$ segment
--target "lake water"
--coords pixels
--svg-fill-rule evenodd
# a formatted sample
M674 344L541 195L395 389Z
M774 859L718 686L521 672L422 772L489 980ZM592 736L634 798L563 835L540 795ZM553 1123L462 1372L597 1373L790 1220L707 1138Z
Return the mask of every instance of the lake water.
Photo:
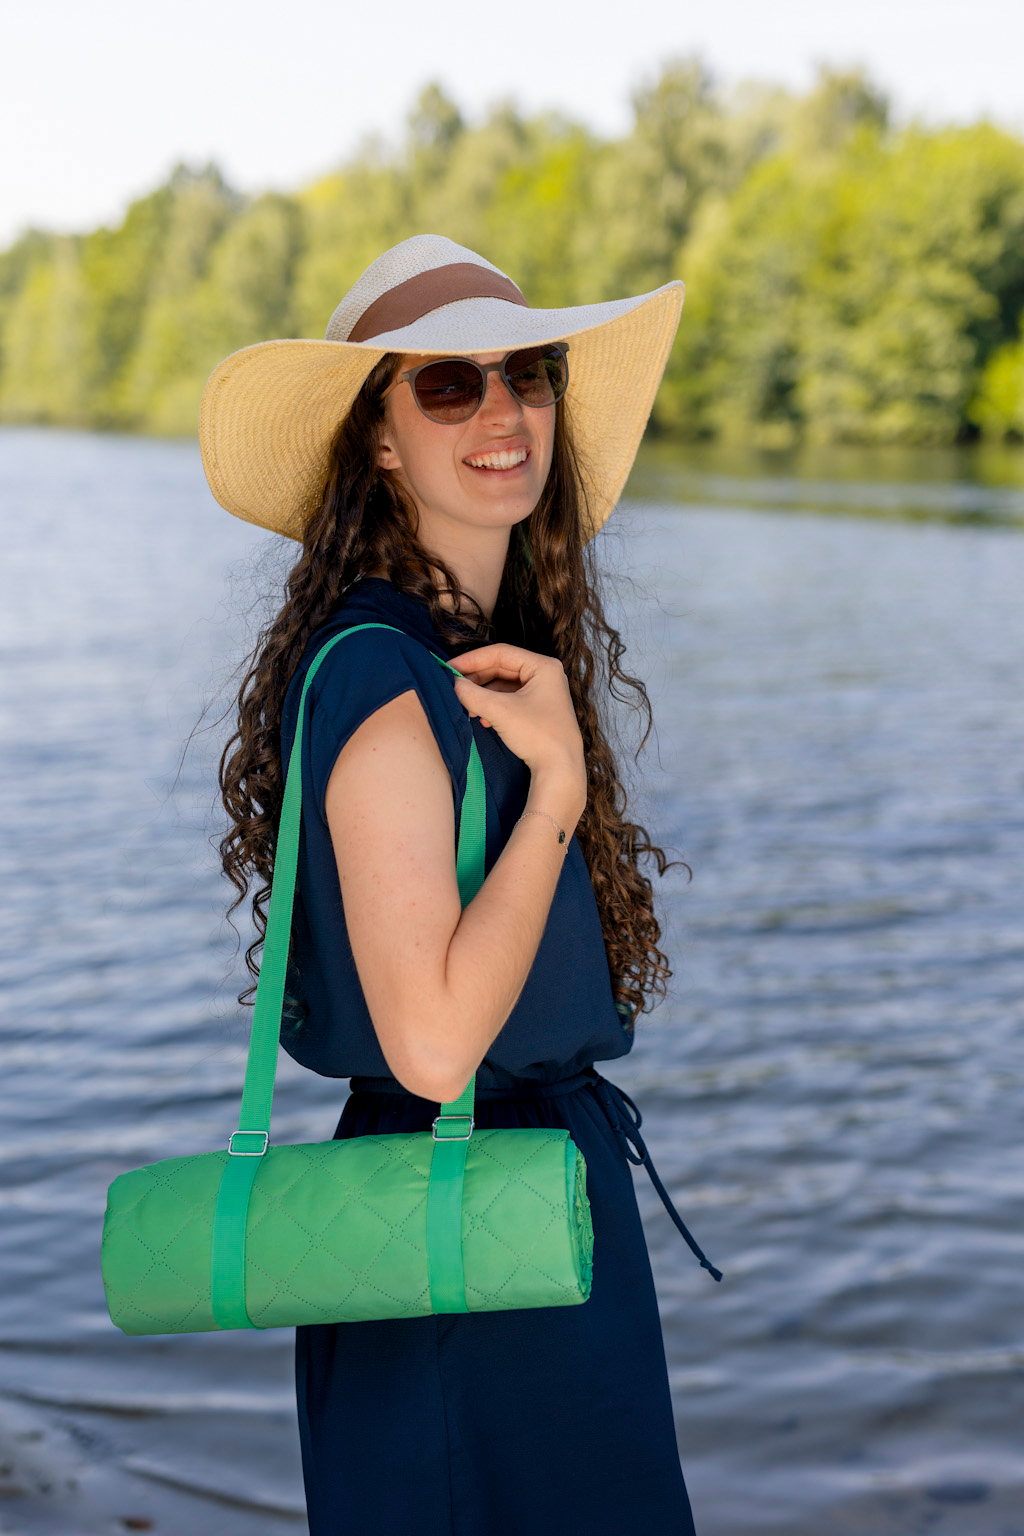
M657 723L635 781L634 813L669 854L692 865L654 882L673 974L669 997L641 1021L633 1054L607 1072L641 1103L649 1147L683 1214L727 1278L717 1286L694 1264L641 1171L636 1181L661 1300L682 1458L701 1536L1024 1535L1024 1222L1024 924L1024 492L1017 458L944 455L743 462L649 450L599 544L631 669L647 680ZM4 999L0 1054L0 1532L77 1536L145 1528L178 1536L297 1536L305 1530L289 1330L126 1339L108 1321L97 1260L106 1188L119 1172L162 1157L220 1146L236 1121L249 1015L234 1002L243 974L213 847L221 829L214 777L237 667L295 548L229 516L211 500L193 444L0 428L0 722L0 974ZM280 1059L275 1138L316 1141L331 1136L347 1089Z

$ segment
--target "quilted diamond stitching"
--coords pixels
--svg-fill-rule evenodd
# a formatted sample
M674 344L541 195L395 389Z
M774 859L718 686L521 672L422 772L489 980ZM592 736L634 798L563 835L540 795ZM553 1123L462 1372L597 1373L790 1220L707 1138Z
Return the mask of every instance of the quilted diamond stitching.
M369 1167L360 1182L340 1180L333 1165L339 1163L338 1149L351 1144L335 1142L316 1145L315 1172L319 1180L325 1175L336 1185L343 1202L333 1217L318 1234L308 1234L309 1246L300 1256L291 1272L279 1282L279 1287L296 1296L295 1288L287 1284L314 1249L326 1248L336 1264L344 1265L353 1277L353 1284L346 1293L345 1302L372 1275L373 1289L403 1315L412 1310L430 1310L426 1307L412 1308L382 1280L378 1266L396 1239L403 1241L413 1257L422 1258L421 1249L409 1240L404 1229L421 1209L425 1209L426 1187L396 1229L381 1213L366 1204L365 1193L397 1160L406 1164L418 1179L423 1179L423 1169L408 1157L410 1137L359 1137L362 1155L375 1150L381 1159ZM359 1269L353 1269L343 1254L327 1242L333 1226L355 1207L361 1207L390 1228L378 1249L363 1260ZM310 1172L308 1163L287 1191L277 1191L264 1214L264 1221L291 1215L280 1210L285 1194L291 1194ZM319 1309L324 1320L337 1315L338 1299L332 1295L330 1305ZM254 1321L267 1313L250 1309ZM421 1287L418 1299L422 1302L427 1293L427 1287ZM246 1243L255 1229L250 1227Z
M508 1147L507 1139L502 1138L489 1142L481 1139L478 1151L504 1172L509 1182L513 1178L537 1197L548 1208L548 1222L538 1230L532 1250L523 1250L510 1243L504 1234L487 1219L493 1208L508 1186L508 1182L496 1186L491 1200L484 1210L472 1219L478 1221L497 1242L507 1249L514 1266L499 1286L487 1293L491 1299L500 1297L516 1282L521 1283L525 1273L541 1276L551 1286L568 1295L571 1288L532 1259L532 1253L548 1228L564 1218L564 1201L554 1202L544 1188L538 1189L523 1177L526 1168L541 1157L548 1150L550 1142L538 1142L528 1158L513 1171L498 1154L499 1148Z
M249 1311L258 1326L290 1325L299 1313L308 1321L336 1321L342 1316L413 1316L431 1311L425 1247L425 1211L432 1141L427 1133L403 1133L272 1149L255 1182L247 1236ZM166 1160L121 1176L110 1187L103 1245L104 1278L112 1317L127 1332L184 1332L214 1329L209 1290L209 1257L213 1207L227 1152ZM564 1131L477 1131L470 1142L463 1227L469 1272L480 1236L486 1239L486 1288L467 1286L471 1310L582 1301L577 1276L552 1262L560 1247L586 1258L592 1232L585 1193L569 1216L581 1224L576 1244L557 1240L565 1220ZM525 1249L510 1241L499 1225L502 1196L526 1195L538 1205L533 1242ZM333 1189L335 1207L317 1229L312 1216ZM407 1199L393 1215L396 1169ZM351 1254L351 1235L358 1230L364 1242L363 1252ZM558 1163L559 1177L545 1176L545 1157ZM120 1290L118 1280L135 1269L134 1283ZM183 1218L164 1225L177 1201ZM357 1224L345 1214L358 1209L365 1219ZM378 1240L364 1241L383 1222ZM303 1294L304 1282L312 1284L317 1295ZM331 1299L319 1302L319 1286Z

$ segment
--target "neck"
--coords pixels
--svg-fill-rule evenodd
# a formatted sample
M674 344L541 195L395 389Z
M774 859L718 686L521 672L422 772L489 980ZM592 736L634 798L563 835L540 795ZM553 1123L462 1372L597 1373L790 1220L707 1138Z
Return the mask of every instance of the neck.
M492 618L507 556L510 533L510 527L472 528L437 517L429 518L420 512L420 538L429 558L441 560L456 577L463 592L472 597L488 620ZM450 594L442 593L439 601L451 612L453 607Z
M500 585L501 571L495 576L490 573L478 575L464 573L459 567L454 565L450 567L458 578L463 593L474 599L488 621L492 618ZM443 590L439 595L440 605L450 612L454 612L454 604L451 594Z
M458 579L462 591L475 600L488 621L492 618L501 582L508 545L508 529L502 529L500 549L496 540L491 548L454 551L427 548L428 557L441 558ZM451 593L439 592L439 603L449 612L455 611ZM385 569L378 567L366 574L387 579L388 574ZM435 577L435 585L439 585L439 577Z

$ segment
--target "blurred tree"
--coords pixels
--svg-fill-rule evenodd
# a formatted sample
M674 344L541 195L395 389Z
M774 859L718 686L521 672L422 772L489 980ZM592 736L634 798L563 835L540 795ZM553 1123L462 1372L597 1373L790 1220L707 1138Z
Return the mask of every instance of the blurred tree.
M195 429L195 412L186 426L182 408L203 353L203 324L199 294L218 241L244 205L244 199L227 186L219 170L212 164L196 171L180 164L170 177L166 232L150 279L147 305L134 351L122 375L120 394L122 409L136 411L150 429L180 431Z
M351 284L384 249L416 231L410 218L408 176L388 157L380 143L368 141L349 165L323 178L296 194L295 201L301 213L306 241L296 266L292 304L293 321L297 335L322 338L332 313Z
M91 425L84 386L87 367L87 298L82 278L80 258L81 237L53 236L43 259L34 259L26 263L23 285L12 299L6 318L4 342L5 365L0 393L0 413L6 420Z
M886 98L862 72L824 69L804 95L752 82L721 90L696 57L671 58L633 93L633 126L621 139L607 139L553 111L525 117L511 101L497 102L474 127L436 81L413 101L399 145L369 137L345 163L296 193L240 197L215 168L177 165L165 185L130 205L120 226L77 237L26 231L0 258L0 417L192 433L203 382L223 355L264 338L289 334L319 338L343 293L382 250L416 231L444 232L509 271L537 307L584 303L650 290L679 275L688 283L683 321L654 410L653 429L777 446L798 441L939 442L978 432L998 436L1024 432L1021 371L1024 300L1024 143L986 123L963 129L892 128Z
M928 132L912 127L891 142L857 140L835 177L817 261L810 270L804 329L806 362L799 401L812 436L825 440L950 442L970 429L967 408L991 353L1017 332L1024 293L1024 146L984 124L974 129Z
M697 302L688 308L658 406L659 421L677 431L781 446L794 441L949 442L973 429L968 407L991 352L1017 335L1024 295L1024 145L987 125L962 130L885 132L881 106L838 113L844 131L821 132L822 101L835 100L828 82L814 113L799 103L801 119L784 137L785 147L753 168L730 197L711 198L679 262ZM813 150L807 148L807 122L818 123Z
M271 336L294 334L291 305L294 275L303 240L302 218L296 202L280 194L266 193L251 203L213 244L205 270L174 303L166 334L171 340L170 366L152 379L146 417L152 431L183 434L196 428L201 391L212 369L228 353ZM140 367L146 365L147 353L140 348Z
M633 98L634 122L630 135L601 154L595 172L594 214L587 230L587 296L592 301L655 288L673 277L674 264L703 196L710 188L727 186L731 180L730 155L723 114L707 71L695 58L668 62L657 79L635 91Z
M30 228L25 230L7 250L0 253L0 388L2 384L4 361L2 348L10 313L34 270L50 262L55 237L41 230Z
M775 155L752 170L732 198L718 197L706 203L678 263L688 285L688 303L658 408L659 424L685 435L748 441L767 446L788 446L802 427L797 398L800 364L801 311L806 273L813 259L822 200L805 181L796 180L794 164L788 155Z
M177 166L167 184L131 205L118 229L100 228L84 238L81 253L82 277L88 297L88 373L89 421L96 426L135 425L143 419L135 403L124 394L123 377L142 332L156 272L163 266L176 193L185 172Z
M818 154L833 155L844 148L860 129L865 127L880 134L888 125L890 108L888 99L867 77L862 69L837 71L823 65L818 71L816 83L807 96L792 101L784 134L787 145L798 157L808 157Z
M433 82L423 89L407 119L406 150L411 178L417 189L445 178L454 146L466 128L456 105L447 97L439 83Z
M995 439L1024 440L1024 335L1018 340L1000 347L991 354L967 413L970 421L981 429L985 436Z
M522 154L496 175L489 204L483 205L480 218L481 242L489 259L512 275L531 305L545 309L579 301L577 241L580 230L590 222L591 198L592 139L585 130L555 115L545 115L528 125Z
M499 188L509 185L509 178L531 166L538 142L538 130L521 116L513 103L506 101L495 103L478 129L461 133L452 143L444 178L416 188L410 215L415 221L409 232L416 230L443 233L499 265L511 264L512 257L500 254L509 220L502 210Z

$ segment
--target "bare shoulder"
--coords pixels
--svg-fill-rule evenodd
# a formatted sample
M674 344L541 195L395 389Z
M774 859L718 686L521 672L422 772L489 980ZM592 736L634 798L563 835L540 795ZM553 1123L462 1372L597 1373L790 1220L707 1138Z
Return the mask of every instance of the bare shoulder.
M326 798L329 819L332 800L337 804L339 796L370 775L369 789L375 781L383 787L433 768L428 777L442 779L446 786L450 783L448 772L423 705L415 689L409 688L372 712L352 733L338 754L328 782Z
M365 879L385 865L399 879L421 861L445 868L448 854L454 866L454 808L450 776L422 703L415 689L408 689L374 711L351 735L337 757L326 788L325 809L344 890L346 878Z

